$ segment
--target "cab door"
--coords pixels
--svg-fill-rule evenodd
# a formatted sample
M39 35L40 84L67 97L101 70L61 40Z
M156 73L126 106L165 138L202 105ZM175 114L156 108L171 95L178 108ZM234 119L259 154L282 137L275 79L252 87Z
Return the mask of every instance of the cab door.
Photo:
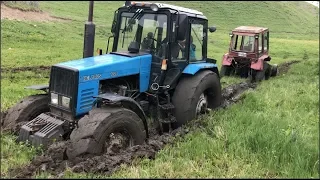
M207 20L194 18L191 17L189 20L189 33L188 41L189 47L188 56L187 60L188 64L199 63L204 63L206 62L207 54L207 31L208 27L207 24Z

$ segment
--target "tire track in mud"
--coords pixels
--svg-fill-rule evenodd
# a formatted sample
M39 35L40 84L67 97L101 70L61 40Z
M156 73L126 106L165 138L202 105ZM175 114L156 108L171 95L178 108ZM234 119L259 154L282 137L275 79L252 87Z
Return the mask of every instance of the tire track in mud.
M35 78L49 78L50 76L48 75L50 71L51 66L29 66L27 67L7 68L1 68L1 79L8 79L12 80L22 78L20 77L16 77L14 74L22 72L30 71L36 74L32 75L28 75L21 77L24 78L28 79ZM3 75L4 74L6 75Z
M16 73L20 72L29 71L46 71L50 70L51 66L46 66L40 65L42 66L28 66L24 67L10 68L1 68L1 73L6 72Z
M14 169L9 169L8 173L10 177L21 178L31 178L37 172L46 172L51 174L57 178L61 178L63 175L66 168L70 168L75 173L85 172L96 173L107 175L111 174L119 168L121 164L129 164L136 158L141 158L145 157L151 159L155 159L156 153L166 145L174 144L175 137L182 137L191 131L201 127L202 125L201 121L191 121L192 126L187 126L181 127L169 133L158 135L153 128L150 131L150 136L144 144L131 147L119 153L115 154L110 152L102 155L96 156L78 157L72 160L66 160L65 150L70 141L59 142L52 144L45 153L45 155L36 156L31 163L25 166ZM230 85L222 90L223 102L217 110L221 108L226 108L240 100L244 92L250 89L255 89L258 85L258 83L242 82L241 83ZM287 72L291 65L300 61L292 61L279 65L279 73L280 75Z

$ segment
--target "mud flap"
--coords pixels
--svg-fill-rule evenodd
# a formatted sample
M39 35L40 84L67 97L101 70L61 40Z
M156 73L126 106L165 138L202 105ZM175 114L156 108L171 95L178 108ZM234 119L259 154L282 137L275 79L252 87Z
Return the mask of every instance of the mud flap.
M45 148L50 144L53 142L58 141L63 139L63 136L65 132L63 128L63 123L64 125L65 121L60 120L50 116L50 115L43 113L38 116L26 124L21 127L18 139L16 140L19 142L23 141L24 142L28 141L33 146L37 147L41 145Z

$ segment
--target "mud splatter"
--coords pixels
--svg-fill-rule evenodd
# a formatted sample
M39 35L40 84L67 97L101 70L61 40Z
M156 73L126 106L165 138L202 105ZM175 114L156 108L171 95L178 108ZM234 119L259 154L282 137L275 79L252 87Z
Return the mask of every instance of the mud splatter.
M1 119L1 126L3 126L3 123L4 119L8 112L6 111L2 112L1 113L1 117L0 115Z
M181 127L171 132L160 135L156 134L152 129L150 132L150 137L144 144L131 147L117 154L108 153L98 156L79 157L72 160L67 160L65 152L67 146L70 142L69 141L59 142L51 145L45 153L46 154L35 157L30 164L24 167L9 170L10 177L21 178L31 178L38 172L47 172L53 175L57 178L61 178L66 168L70 168L73 172L80 173L80 172L101 173L109 175L118 169L121 164L129 164L136 158L146 157L150 159L154 159L157 152L162 149L165 145L172 144L176 138L173 137L181 137L193 130L199 128L201 125L201 121L191 121L192 126L187 126ZM241 95L247 90L256 88L258 83L242 82L241 83L230 85L222 90L223 102L220 108L225 108L241 100ZM291 64L296 63L297 62L290 62L279 65L279 74L284 73L281 71L287 71Z

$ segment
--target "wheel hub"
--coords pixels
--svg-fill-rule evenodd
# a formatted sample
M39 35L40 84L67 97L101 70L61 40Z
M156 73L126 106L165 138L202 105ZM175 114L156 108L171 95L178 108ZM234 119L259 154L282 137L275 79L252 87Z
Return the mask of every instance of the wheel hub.
M109 152L117 153L129 147L133 146L133 139L127 134L129 133L123 132L114 132L116 133L111 133L107 139L105 143L105 149Z
M207 96L202 93L199 98L199 100L196 107L196 115L198 115L205 112L205 111L207 107Z

